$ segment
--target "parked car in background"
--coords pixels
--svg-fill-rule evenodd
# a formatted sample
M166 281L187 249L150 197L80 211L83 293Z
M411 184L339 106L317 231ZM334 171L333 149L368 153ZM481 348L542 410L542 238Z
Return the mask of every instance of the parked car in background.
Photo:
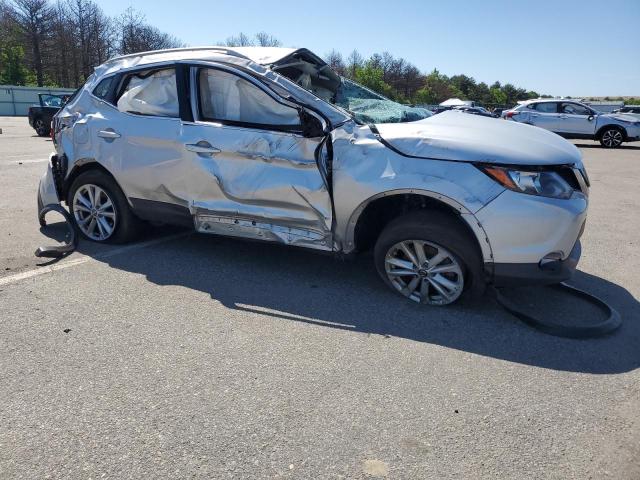
M615 113L603 114L579 102L568 100L545 100L527 101L510 110L504 111L501 116L505 119L536 126L552 131L566 138L599 140L603 147L612 148L619 147L623 142L636 141L640 140L640 120L630 115Z
M490 112L484 108L479 106L472 107L466 106L459 106L451 109L455 111L460 111L469 114L477 115L487 117L494 118L498 118L498 116Z
M33 128L39 136L48 136L50 133L51 123L53 117L63 105L67 97L63 96L47 94L39 94L39 105L36 105L29 107L28 116L29 125Z
M556 135L530 126L453 112L432 116L428 111L398 104L336 74L321 58L306 49L209 47L157 51L118 57L100 66L54 119L54 143L57 150L39 184L38 204L65 202L80 233L95 242L124 242L132 239L145 220L190 226L199 232L259 240L343 254L372 250L377 272L390 288L411 301L441 306L455 302L465 291L480 294L487 282L495 284L557 283L569 277L577 265L588 202L588 180L578 148Z
M640 120L640 105L628 105L611 112L613 113L629 115L631 115Z
M497 118L502 117L502 115L503 111L508 110L510 110L507 108L494 108L492 112Z
M441 113L445 111L449 111L453 109L453 107L451 106L437 106L432 112L434 115L437 114Z

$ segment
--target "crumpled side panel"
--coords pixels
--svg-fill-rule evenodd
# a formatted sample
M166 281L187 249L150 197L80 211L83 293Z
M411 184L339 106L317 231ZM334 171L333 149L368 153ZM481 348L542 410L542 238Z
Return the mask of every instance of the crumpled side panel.
M197 229L201 231L245 236L323 249L331 249L331 231L332 215L329 195L315 159L315 151L320 139L309 139L293 134L209 125L184 126L185 143L204 141L221 151L211 156L191 153L188 176L193 197L192 212L195 216Z

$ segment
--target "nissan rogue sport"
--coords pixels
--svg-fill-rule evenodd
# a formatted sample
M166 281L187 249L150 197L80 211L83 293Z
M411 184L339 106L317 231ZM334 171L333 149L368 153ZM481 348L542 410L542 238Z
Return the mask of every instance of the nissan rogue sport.
M589 182L577 147L551 132L527 125L447 111L433 117L427 110L400 105L336 74L322 59L306 49L204 47L147 52L115 58L100 66L53 120L56 152L40 182L38 205L65 202L81 235L95 242L124 242L134 238L144 220L189 226L198 232L266 241L343 254L372 250L377 271L389 287L415 302L436 305L452 304L465 292L481 293L486 284L556 283L568 278L577 265L587 208Z
M598 140L604 148L618 148L624 142L640 140L640 120L632 115L621 113L601 113L584 104L570 100L544 99L523 102L513 109L502 112L503 118L540 127L552 131L565 138Z

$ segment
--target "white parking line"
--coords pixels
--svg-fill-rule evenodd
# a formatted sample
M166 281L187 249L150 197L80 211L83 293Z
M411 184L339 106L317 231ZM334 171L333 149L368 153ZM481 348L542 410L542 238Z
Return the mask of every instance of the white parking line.
M193 232L185 232L176 234L131 245L109 251L102 254L98 254L93 256L87 256L47 266L45 266L8 276L0 278L0 287L18 282L22 280L38 276L79 265L92 261L112 257L124 253L173 240L191 235Z

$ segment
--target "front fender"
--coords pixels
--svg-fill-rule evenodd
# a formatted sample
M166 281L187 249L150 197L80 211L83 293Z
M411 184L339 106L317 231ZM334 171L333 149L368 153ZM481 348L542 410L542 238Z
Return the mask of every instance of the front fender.
M358 217L370 202L382 196L411 193L427 196L444 203L458 211L476 234L484 256L490 257L490 250L472 215L502 192L504 188L467 162L416 158L408 158L387 147L374 136L369 127L347 124L332 132L333 152L333 188L335 210L334 249L348 253L354 249L354 232Z

